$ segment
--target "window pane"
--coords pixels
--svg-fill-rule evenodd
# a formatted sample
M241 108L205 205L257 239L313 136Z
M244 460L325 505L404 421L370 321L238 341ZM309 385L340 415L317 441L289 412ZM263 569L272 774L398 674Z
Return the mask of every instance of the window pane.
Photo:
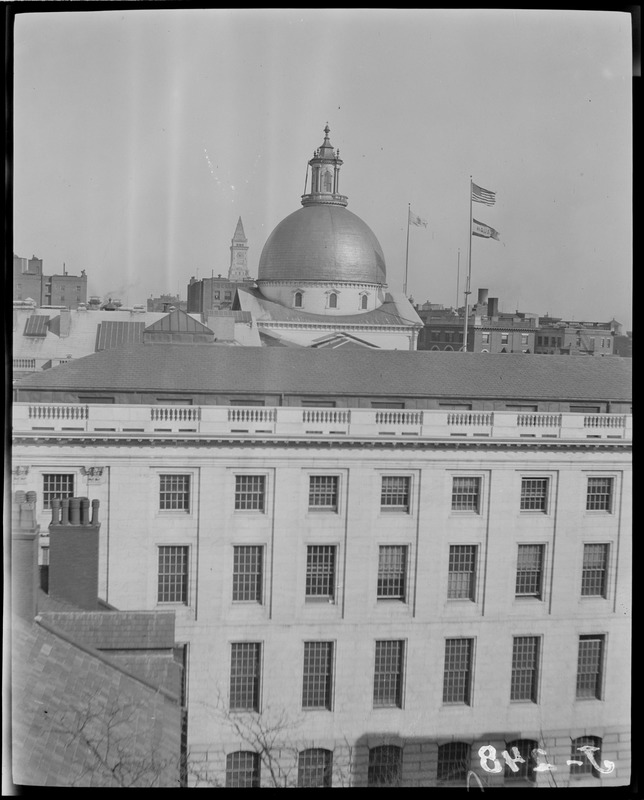
M469 704L470 698L470 683L472 640L464 638L446 639L445 655L443 698L443 703L462 703Z
M382 478L381 497L381 506L382 510L390 510L409 511L409 498L410 478L405 476L385 476Z
M302 708L314 708L331 709L331 690L333 642L305 642L304 648L303 686Z
M449 559L448 586L448 598L452 599L463 598L475 600L475 587L477 546L467 545L450 546Z
M606 597L606 579L609 549L609 544L584 544L582 576L582 585L581 592L582 596L595 596Z
M591 775L598 778L599 774L590 761L586 756L583 748L587 748L591 752L596 763L601 764L601 756L602 738L591 736L585 736L572 740L570 760L582 763L574 763L570 765L570 775Z
M319 748L314 748L301 751L298 756L298 787L332 787L332 751Z
M190 493L190 475L160 475L160 487L159 506L160 510L174 510L189 511Z
M462 742L451 742L438 747L438 758L437 779L447 781L461 781L466 779L468 770L470 765L470 745Z
M235 546L234 551L233 576L233 601L249 601L262 602L263 546Z
M452 510L479 512L480 485L480 478L476 477L453 477L452 504Z
M511 700L528 700L536 703L537 690L539 637L514 637L512 659Z
M252 752L238 751L227 756L226 763L226 787L235 788L254 788L260 786L260 766L259 755Z
M379 551L379 559L377 593L378 599L405 599L407 546L380 546Z
M188 568L188 546L160 546L158 553L159 562L158 571L158 602L166 602L187 604Z
M584 635L579 637L578 663L576 695L578 699L590 698L601 699L602 665L603 659L604 635Z
M522 478L520 510L524 510L545 512L547 508L548 478Z
M232 643L231 648L230 703L230 710L259 710L260 655L261 647L260 643Z
M263 512L265 507L264 503L265 491L265 476L249 475L237 475L236 480L235 503L235 510L253 510Z
M612 486L613 482L613 478L589 478L587 490L587 502L586 506L587 510L592 510L611 511L611 506Z
M335 586L335 546L307 546L306 597L312 597L333 598Z
M403 653L404 641L377 641L375 655L374 691L373 698L374 707L401 707Z
M43 509L51 509L51 501L54 499L68 499L74 496L74 474L43 474Z
M540 598L542 590L542 580L544 545L518 545L518 552L517 570L516 579L516 596L531 596Z
M368 784L370 787L377 786L397 786L401 784L402 776L402 748L392 745L384 745L378 747L370 748L369 753Z
M309 509L324 510L337 511L337 494L338 480L337 476L310 476L309 501Z
M531 782L536 782L536 774L533 770L537 763L532 755L533 750L537 749L539 746L537 741L520 739L511 741L506 744L506 750L512 759L516 759L520 756L524 761L514 761L518 771L513 771L509 765L505 764L504 775L505 779L510 779L527 780Z

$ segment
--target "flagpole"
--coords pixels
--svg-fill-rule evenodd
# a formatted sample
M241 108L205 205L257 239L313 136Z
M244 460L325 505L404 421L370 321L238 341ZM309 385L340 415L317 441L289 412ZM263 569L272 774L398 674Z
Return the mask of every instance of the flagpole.
M456 308L458 308L459 291L460 273L460 248L458 248L457 265L457 275L456 298Z
M470 174L470 211L469 230L468 263L468 271L466 283L465 298L465 312L463 342L463 351L467 352L468 347L467 342L468 320L470 287L471 281L471 260L472 238L472 177Z
M408 205L408 220L407 231L406 250L405 273L405 277L403 290L403 294L407 297L407 288L408 266L409 237L410 215L410 202Z

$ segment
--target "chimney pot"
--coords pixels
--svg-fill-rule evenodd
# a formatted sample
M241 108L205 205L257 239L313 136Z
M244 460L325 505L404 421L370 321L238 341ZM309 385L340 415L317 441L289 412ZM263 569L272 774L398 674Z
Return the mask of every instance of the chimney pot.
M62 510L60 522L61 525L65 525L69 524L69 498L65 498L61 500Z
M60 523L61 513L61 502L58 498L51 500L52 519L51 523L55 525Z
M34 491L30 491L26 493L26 502L33 503L35 503L37 498L37 493Z
M88 498L80 498L80 507L81 525L88 525L90 521L89 514L90 502Z
M100 502L98 499L92 500L92 512L91 525L99 525L98 518L98 511Z
M73 525L80 525L80 509L81 499L76 497L74 498L70 498L69 503L69 523Z

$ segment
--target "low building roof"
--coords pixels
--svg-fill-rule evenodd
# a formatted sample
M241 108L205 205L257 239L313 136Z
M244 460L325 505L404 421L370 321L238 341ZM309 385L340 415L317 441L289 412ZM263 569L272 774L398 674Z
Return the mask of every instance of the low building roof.
M435 351L395 351L360 349L253 347L228 348L204 344L132 344L100 352L55 368L25 377L16 387L16 398L33 397L32 391L134 392L153 391L192 393L278 393L356 396L362 395L500 398L523 398L569 400L614 400L629 402L632 396L632 361L618 357L594 358L583 356L459 353Z

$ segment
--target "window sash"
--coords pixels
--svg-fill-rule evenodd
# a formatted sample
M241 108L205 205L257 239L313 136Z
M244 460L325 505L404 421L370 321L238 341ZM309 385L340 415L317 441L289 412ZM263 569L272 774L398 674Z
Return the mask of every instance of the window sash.
M310 748L299 752L298 757L298 775L297 786L306 788L327 787L332 787L332 751L320 748Z
M473 601L475 597L477 546L467 545L450 545L448 575L448 599L468 599Z
M481 479L478 477L453 477L452 500L452 510L459 511L468 511L478 513L480 509L480 491Z
M601 763L601 758L602 738L591 736L584 736L573 740L571 744L571 761L582 762L576 764L574 763L570 765L570 775L585 775L589 774L595 777L600 777L596 769L595 769L589 759L587 759L583 751L577 749L584 746L590 746L598 749L593 754L596 763Z
M470 766L471 751L471 747L468 743L460 742L450 742L438 747L437 779L443 781L458 781L465 780Z
M579 639L576 694L577 699L601 699L601 693L603 658L605 637L601 635L581 635Z
M157 602L162 603L180 603L187 604L188 596L188 554L189 548L185 546L159 546L158 551L158 583Z
M226 788L256 788L260 786L260 765L259 754L248 751L238 751L228 755L226 759Z
M74 488L75 478L74 474L43 474L43 509L51 509L51 501L54 499L68 499L74 496Z
M387 545L379 547L379 559L377 589L377 599L396 599L405 600L407 553L407 546L401 545Z
M159 504L159 510L164 511L184 511L189 512L190 508L190 475L160 475Z
M310 476L309 489L309 509L314 510L337 511L338 505L338 476Z
M376 642L373 699L373 707L402 707L402 677L404 644L403 640L385 640Z
M539 637L514 637L512 659L511 694L511 701L529 700L536 703L537 696L539 641Z
M263 546L235 546L233 560L233 602L262 602L263 566Z
M248 510L264 512L265 508L265 476L261 475L236 475L235 502L235 510Z
M306 597L333 598L335 591L335 572L336 546L318 546L307 546Z
M381 509L385 511L409 511L410 478L406 476L383 476L381 488Z
M609 544L593 544L584 544L583 564L582 569L582 583L581 592L582 596L593 596L606 597L607 573L609 550Z
M514 765L519 769L515 772L506 764L504 771L504 779L527 780L535 784L536 780L536 774L533 769L536 765L535 759L531 753L540 746L536 740L526 740L520 739L506 743L506 749L510 756L516 758L516 754L512 752L515 747L517 752L524 760L523 762L517 761Z
M445 648L444 681L443 686L443 703L461 703L469 705L470 701L472 646L472 639L466 638L446 639Z
M244 642L242 643L232 643L231 649L230 696L230 710L259 710L260 661L261 651L261 644L254 642Z
M383 745L369 749L368 782L368 786L395 786L400 785L402 776L402 748L394 745Z
M528 596L535 597L540 599L542 594L544 549L544 545L518 545L518 551L516 581L516 585L515 592L516 596Z
M609 477L588 477L586 510L591 511L611 511L611 507L613 486L613 479Z
M317 708L331 710L333 642L305 642L304 649L302 708Z
M522 478L521 493L520 510L525 511L540 511L545 513L547 510L548 490L549 478Z

